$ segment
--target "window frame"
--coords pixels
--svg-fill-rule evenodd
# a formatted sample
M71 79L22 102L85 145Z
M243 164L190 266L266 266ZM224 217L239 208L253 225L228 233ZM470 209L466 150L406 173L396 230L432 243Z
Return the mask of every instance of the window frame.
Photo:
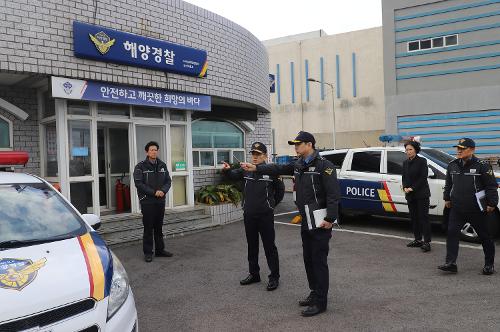
M433 49L437 49L451 47L459 45L459 34L452 34L450 35L446 35L435 37L423 39L408 41L407 44L407 53L411 53L415 52L432 50ZM446 42L446 38L451 37L452 37L455 36L456 38L456 44L448 45ZM431 44L430 48L427 48L423 49L420 44L424 41L430 41ZM434 40L436 39L440 39L440 37L443 41L443 45L441 46L434 46ZM410 50L410 44L414 44L412 43L418 43L418 49L412 50Z
M401 164L401 174L400 174L389 172L389 154L395 153L399 153L403 155L407 160L407 156L405 152L398 150L388 150L386 151L385 164L385 174L390 175L398 176L402 176L403 174L403 164Z
M221 166L217 162L217 155L218 151L229 151L230 155L230 164L235 162L234 155L233 157L235 151L239 151L243 152L244 160L240 161L245 162L247 158L246 155L245 143L246 141L246 133L244 129L236 123L232 121L228 120L220 119L213 119L201 118L193 121L192 120L192 124L199 121L211 121L226 122L234 126L242 133L243 137L242 142L244 147L240 148L196 148L192 146L192 154L198 153L198 159L201 164L201 157L200 152L206 151L213 153L213 164L210 166L200 166L202 165L195 166L194 162L195 158L192 155L193 161L193 170L198 170L217 169ZM193 135L193 131L191 129L191 135Z
M8 124L9 136L9 147L0 147L0 151L12 151L14 147L13 146L13 123L11 120L4 116L0 115L0 119L4 121Z
M381 150L369 150L365 151L354 151L352 155L351 160L348 171L352 172L356 172L370 174L382 174L383 172L383 151ZM379 155L379 166L378 171L373 171L359 170L353 169L355 154L360 153L369 154L378 153Z

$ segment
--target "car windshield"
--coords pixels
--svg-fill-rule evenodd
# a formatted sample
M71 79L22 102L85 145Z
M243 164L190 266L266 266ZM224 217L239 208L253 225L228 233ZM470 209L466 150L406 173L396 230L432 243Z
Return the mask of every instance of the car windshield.
M420 152L421 155L433 161L440 166L446 169L449 163L455 159L457 159L455 157L448 154L442 151L435 149L431 149L425 148L427 149L422 149Z
M4 184L0 185L0 248L4 244L8 243L33 242L42 242L73 237L87 233L87 228L81 219L61 197L52 189L43 183L36 183L34 184Z

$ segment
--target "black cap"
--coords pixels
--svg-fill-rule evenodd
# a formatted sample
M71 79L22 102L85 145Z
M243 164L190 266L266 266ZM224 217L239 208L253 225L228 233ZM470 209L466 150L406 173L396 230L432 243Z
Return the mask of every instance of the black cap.
M314 145L316 144L315 139L313 135L311 133L303 131L300 131L295 139L287 142L289 145L293 145L297 143L306 142L304 143L310 142Z
M251 147L250 153L251 152L259 152L257 153L267 154L267 148L263 143L259 142L254 142Z
M472 139L468 138L463 138L459 140L458 144L453 146L453 147L457 147L465 149L466 148L475 148L475 143Z

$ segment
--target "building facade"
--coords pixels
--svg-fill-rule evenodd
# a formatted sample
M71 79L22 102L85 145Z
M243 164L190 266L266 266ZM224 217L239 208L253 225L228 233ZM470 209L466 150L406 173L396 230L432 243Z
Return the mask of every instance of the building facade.
M476 152L481 157L492 157L500 154L500 31L500 1L460 0L434 1L424 0L383 0L383 16L384 70L386 110L386 127L388 133L406 136L421 136L425 145L441 149L454 154L453 146L459 138L466 136L476 140L477 146Z
M194 205L194 191L202 185L218 181L217 170L221 161L245 160L251 142L257 140L269 145L271 137L267 53L261 42L248 31L225 18L180 0L52 0L42 1L17 0L0 2L0 150L23 150L29 152L30 160L24 172L38 174L61 187L62 191L82 213L117 213L116 184L118 180L131 187L131 202L123 211L139 212L139 204L130 176L135 164L145 158L144 146L150 139L160 143L160 157L167 163L173 182L167 204L169 208Z
M382 27L334 35L327 35L323 30L264 41L269 55L269 72L274 75L275 92L271 94L271 120L274 133L275 153L279 155L294 155L293 148L287 145L287 140L296 136L298 131L303 130L313 133L317 140L317 148L333 148L335 128L335 148L375 146L380 144L379 139L385 128L382 42Z

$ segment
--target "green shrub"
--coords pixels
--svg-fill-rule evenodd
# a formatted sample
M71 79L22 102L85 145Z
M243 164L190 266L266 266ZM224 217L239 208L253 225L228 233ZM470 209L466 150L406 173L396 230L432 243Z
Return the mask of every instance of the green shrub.
M206 204L213 205L219 204L227 202L231 202L237 206L241 202L242 198L242 193L232 184L222 184L218 185L208 185L201 188L195 193L195 198L197 202Z

